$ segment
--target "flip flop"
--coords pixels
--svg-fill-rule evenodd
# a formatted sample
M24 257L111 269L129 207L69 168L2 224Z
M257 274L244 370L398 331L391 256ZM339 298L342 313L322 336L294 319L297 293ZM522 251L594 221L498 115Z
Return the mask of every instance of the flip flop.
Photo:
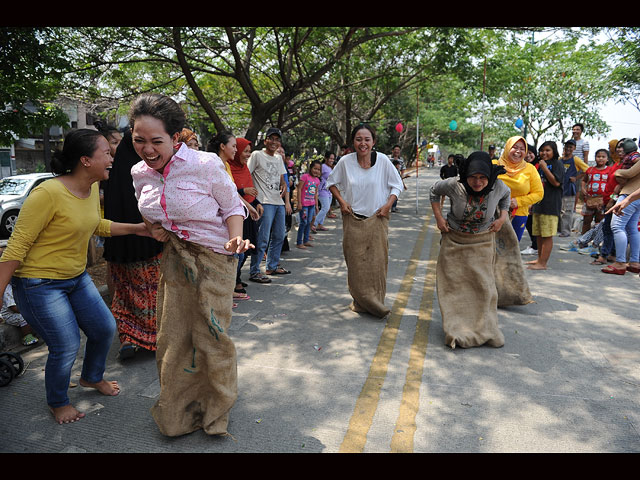
M595 260L589 263L592 265L605 265L606 263L606 261Z
M287 270L282 267L277 267L275 270L271 271L266 271L265 273L268 275L279 275L290 274L291 272Z
M271 283L271 279L268 278L262 275L256 275L250 277L249 280L253 282L266 284L267 283Z
M640 267L636 267L628 266L626 268L627 271L634 273L640 273Z
M624 275L626 272L626 268L624 269L619 269L614 267L610 265L609 265L602 269L601 270L603 273L620 275Z
M132 344L125 344L120 348L119 353L119 358L122 360L126 359L131 358L135 355L136 347Z
M251 298L247 294L237 293L234 292L233 299L236 300L248 300Z

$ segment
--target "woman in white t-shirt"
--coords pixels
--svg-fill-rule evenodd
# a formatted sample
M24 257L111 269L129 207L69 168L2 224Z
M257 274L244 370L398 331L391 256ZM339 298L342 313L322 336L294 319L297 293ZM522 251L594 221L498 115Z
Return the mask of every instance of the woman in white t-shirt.
M339 204L343 221L343 249L348 272L348 287L353 300L349 308L356 312L366 312L381 318L387 315L390 311L384 304L388 258L388 224L391 208L403 189L403 183L397 170L387 156L374 150L376 136L373 128L365 124L359 124L353 131L350 137L355 151L341 158L327 179L327 187Z

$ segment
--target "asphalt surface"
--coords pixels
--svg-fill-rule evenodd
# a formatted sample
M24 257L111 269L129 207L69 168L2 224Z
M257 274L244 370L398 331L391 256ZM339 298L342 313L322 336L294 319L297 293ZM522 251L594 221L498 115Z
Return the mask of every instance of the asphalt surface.
M640 315L637 307L638 275L604 275L588 256L557 249L571 240L556 238L548 271L526 271L535 304L499 309L499 322L505 337L504 348L451 349L445 346L435 288L435 267L440 239L428 202L428 188L437 178L437 169L422 169L405 181L408 187L391 219L387 304L393 312L384 320L350 312L339 218L326 221L329 231L316 234L313 248L303 251L292 248L281 261L293 274L275 277L270 285L248 284L249 301L238 301L230 330L238 353L239 397L231 412L228 436L208 436L201 431L175 438L161 436L149 412L159 392L154 355L142 352L125 362L117 359L118 343L114 338L105 379L117 379L122 390L115 398L78 386L69 389L72 403L88 415L76 423L57 426L47 408L44 391L45 344L22 352L24 373L0 389L0 452L61 453L312 453L561 452L565 453L640 452ZM83 350L74 366L72 382L78 382ZM295 228L288 234L291 245L295 243ZM520 247L530 245L527 232Z

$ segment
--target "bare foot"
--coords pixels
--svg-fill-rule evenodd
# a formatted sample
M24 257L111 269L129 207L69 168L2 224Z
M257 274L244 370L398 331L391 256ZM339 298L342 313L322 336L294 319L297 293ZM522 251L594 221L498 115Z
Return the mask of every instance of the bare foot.
M95 383L91 383L86 381L81 378L79 381L79 383L82 387L93 388L97 390L104 395L110 396L114 396L119 394L120 388L117 381L107 381L103 379L102 381Z
M525 262L525 264L529 265L538 264L538 260L533 260Z
M546 265L542 265L537 263L538 262L533 262L535 263L530 264L527 268L531 270L545 270L547 269Z
M312 244L308 242L304 244L302 244L306 247L313 247L313 244Z
M61 407L53 408L55 407L49 407L55 419L58 424L68 423L72 423L84 417L85 414L76 410L71 404Z
M300 244L301 245L296 245L296 248L302 249L306 249L306 247L304 245Z

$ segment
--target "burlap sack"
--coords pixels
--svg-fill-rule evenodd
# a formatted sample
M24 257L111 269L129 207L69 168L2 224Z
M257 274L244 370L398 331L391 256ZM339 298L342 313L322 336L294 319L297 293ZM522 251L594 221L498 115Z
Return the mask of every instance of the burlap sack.
M498 306L522 305L533 303L533 300L525 274L522 262L519 244L516 234L510 222L506 220L499 232L496 233L496 247L495 280L498 293Z
M468 234L452 231L443 233L436 270L436 285L446 345L452 348L458 346L465 348L487 344L494 347L504 346L504 337L498 326L497 304L498 294L494 277L494 266L496 254L494 233Z
M211 435L226 433L229 413L237 397L237 368L235 347L227 332L232 316L232 294L235 283L237 258L220 254L198 245L183 241L172 235L170 240L165 246L160 269L157 314L158 329L156 358L161 390L157 403L151 409L152 415L162 434L169 436L178 436L200 429Z
M384 217L373 216L365 219L361 219L352 214L343 214L343 251L347 269L349 291L353 299L350 309L357 312L368 313L380 318L386 316L391 310L384 305L386 293L386 280L388 265L388 218Z

